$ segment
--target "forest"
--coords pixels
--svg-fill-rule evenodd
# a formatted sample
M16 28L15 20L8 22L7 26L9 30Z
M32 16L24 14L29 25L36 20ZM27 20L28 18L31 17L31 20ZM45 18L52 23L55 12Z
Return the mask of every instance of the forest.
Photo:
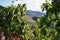
M24 18L24 15L26 15L26 9L27 11L26 4L18 4L18 6L13 6L11 3L11 6L6 7L8 8L3 7L0 11L0 40L60 40L60 0L52 0L50 4L48 0L46 0L46 2L41 5L41 8L43 12L45 10L46 11L46 15L42 16L36 19L38 20L35 20L35 24L34 27L32 26L28 23L26 21ZM5 38L4 39L4 37L5 37Z

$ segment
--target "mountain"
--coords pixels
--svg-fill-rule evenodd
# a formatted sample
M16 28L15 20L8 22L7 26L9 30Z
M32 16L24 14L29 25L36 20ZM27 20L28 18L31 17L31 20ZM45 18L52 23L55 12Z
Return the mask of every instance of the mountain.
M3 10L1 9L6 8L0 5L0 10Z
M32 17L39 17L45 15L46 13L39 12L37 11L28 10L26 11L27 15L30 15Z

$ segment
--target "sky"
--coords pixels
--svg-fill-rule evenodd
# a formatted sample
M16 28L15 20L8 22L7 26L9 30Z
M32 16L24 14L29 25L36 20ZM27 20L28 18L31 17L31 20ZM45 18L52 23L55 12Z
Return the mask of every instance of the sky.
M0 5L5 6L5 7L11 4L12 0L0 0Z
M19 0L17 1L16 1L12 4L16 5L20 3L23 4L25 3L27 7L27 10L39 11L41 11L41 6L43 2L44 4L45 0ZM7 7L9 5L11 5L12 1L13 0L0 0L0 5Z

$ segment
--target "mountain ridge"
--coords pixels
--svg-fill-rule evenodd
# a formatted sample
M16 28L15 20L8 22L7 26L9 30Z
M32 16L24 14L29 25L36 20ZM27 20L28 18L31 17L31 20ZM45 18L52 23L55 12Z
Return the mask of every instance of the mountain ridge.
M38 11L28 10L27 9L26 14L31 16L33 17L36 16L34 17L39 17L45 15L47 13L40 12Z

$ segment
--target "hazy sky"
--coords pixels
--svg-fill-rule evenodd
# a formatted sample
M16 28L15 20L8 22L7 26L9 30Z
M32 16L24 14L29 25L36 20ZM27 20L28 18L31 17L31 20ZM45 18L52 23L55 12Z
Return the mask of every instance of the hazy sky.
M41 4L45 2L45 0L18 0L20 1L16 1L15 0L14 5L16 5L20 3L22 4L25 3L27 7L27 10L32 10L37 11L41 11ZM5 7L11 4L12 0L0 0L0 5L5 6Z
M0 5L5 6L5 7L9 5L10 5L12 0L0 0Z
M20 4L18 3L23 3L21 4L25 3L27 7L28 10L40 11L41 11L41 5L44 1L45 3L45 0L25 0L27 1L23 0L19 0L21 1L16 1L15 0L14 5Z

